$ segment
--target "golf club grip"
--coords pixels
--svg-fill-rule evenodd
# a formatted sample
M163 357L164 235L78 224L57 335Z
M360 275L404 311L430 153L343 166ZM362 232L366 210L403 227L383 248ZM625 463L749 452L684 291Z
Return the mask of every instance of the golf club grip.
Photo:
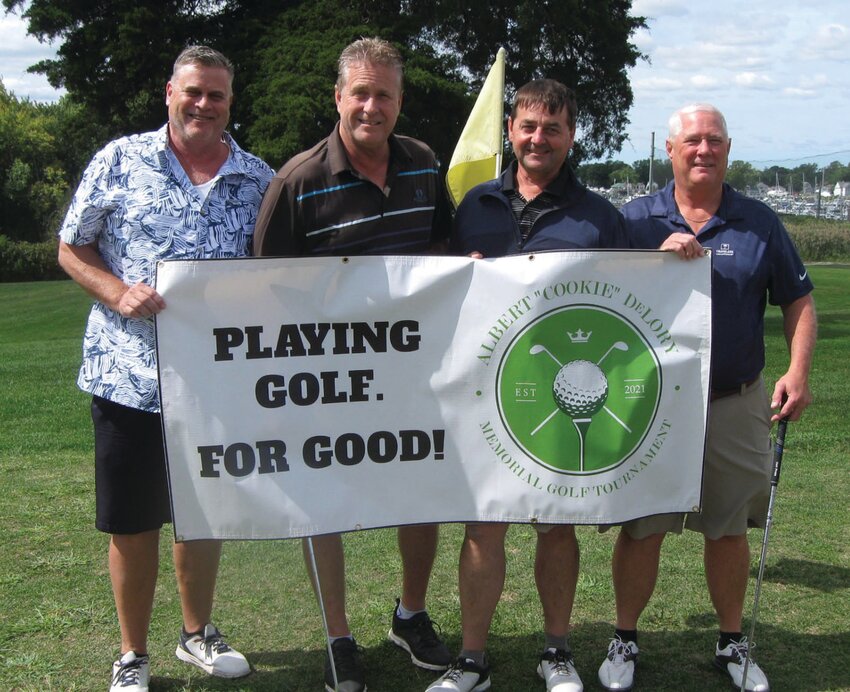
M771 486L777 486L779 482L780 473L786 433L788 421L785 417L779 421L777 429L774 450L774 455L773 472L771 480Z

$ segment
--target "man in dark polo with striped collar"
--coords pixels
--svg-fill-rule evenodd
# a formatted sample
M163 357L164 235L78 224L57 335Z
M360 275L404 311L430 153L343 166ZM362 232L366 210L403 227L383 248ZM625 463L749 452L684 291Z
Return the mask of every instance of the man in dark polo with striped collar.
M429 147L416 139L392 134L402 103L402 60L398 50L384 40L369 38L356 41L342 50L334 99L341 119L329 137L291 159L274 177L264 197L255 229L254 252L263 256L420 254L429 252L442 243L449 232L449 220L436 158ZM425 608L425 598L438 540L437 525L399 527L398 538L403 567L401 596L392 617L389 639L409 653L414 664L436 672L446 669L451 661L450 653L435 633ZM312 538L339 691L358 692L366 689L365 676L346 617L344 559L341 537L337 534ZM334 691L334 678L329 659L325 674L326 690Z

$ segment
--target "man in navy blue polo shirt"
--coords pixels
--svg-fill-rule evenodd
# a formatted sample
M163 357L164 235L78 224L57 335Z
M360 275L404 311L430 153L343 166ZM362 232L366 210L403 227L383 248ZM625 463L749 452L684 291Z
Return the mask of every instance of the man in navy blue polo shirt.
M516 160L496 179L477 186L468 192L457 211L451 243L454 252L477 257L498 257L525 252L628 247L623 218L607 200L592 192L579 182L566 159L575 139L577 104L573 91L556 80L538 78L519 88L508 122L509 137ZM462 619L462 650L452 667L428 688L428 692L479 692L491 686L489 665L485 652L489 629L504 587L506 570L505 541L508 524L491 522L467 524L460 559L459 587ZM572 524L543 525L535 524L536 536L535 581L543 611L544 648L537 662L537 671L549 692L581 692L583 687L567 640L579 569L579 548Z
M714 663L740 688L749 648L741 626L750 562L747 527L765 525L772 467L770 424L782 418L797 420L812 400L808 379L816 336L816 319L810 279L780 219L765 205L740 194L723 182L731 143L723 115L709 104L694 104L681 109L672 115L666 149L673 165L674 181L658 193L632 201L622 209L634 246L672 251L687 260L707 261L702 248L710 248L713 256L712 307L712 383L706 450L702 512L684 517L684 527L704 534L704 559L708 589L720 624ZM606 690L631 690L637 656L637 621L652 594L657 576L660 550L666 532L682 532L683 515L661 515L627 523L622 527L614 550L613 571L617 616L616 631L599 671L599 680ZM764 366L764 313L767 300L781 307L790 355L788 371L778 379L769 402L761 373ZM750 659L745 689L755 692L767 692L769 685L763 670Z

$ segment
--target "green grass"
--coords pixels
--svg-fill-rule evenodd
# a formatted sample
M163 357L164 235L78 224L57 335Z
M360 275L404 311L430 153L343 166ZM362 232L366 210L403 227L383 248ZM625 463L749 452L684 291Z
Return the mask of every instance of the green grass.
M106 565L107 537L93 529L94 499L89 398L75 389L82 331L90 300L68 281L0 285L0 489L3 538L0 554L0 690L104 690L119 638ZM800 422L789 426L756 636L761 661L777 690L850 690L848 592L850 580L850 532L845 505L850 487L847 470L850 429L846 417L850 371L850 271L845 267L813 266L821 333L811 382L816 401ZM212 679L180 662L173 655L180 618L167 530L163 533L161 567L150 640L155 690L320 690L324 656L320 617L306 578L297 541L237 542L226 544L220 572L215 619L257 669L241 682ZM642 620L639 690L727 690L732 688L710 665L716 624L704 584L699 536L689 533L666 540L658 589ZM393 530L381 530L346 536L350 619L364 653L372 692L423 691L434 675L415 669L386 639L390 610L398 591L400 568ZM493 625L490 646L495 690L542 690L535 672L542 620L532 576L534 531L516 526L508 534L508 582ZM614 532L599 536L592 527L581 527L582 564L574 616L573 649L587 690L597 690L596 672L612 629L613 603L609 565ZM428 602L452 649L458 649L460 629L456 570L463 527L445 526ZM768 379L773 381L787 364L779 310L768 309ZM762 533L752 532L754 578Z

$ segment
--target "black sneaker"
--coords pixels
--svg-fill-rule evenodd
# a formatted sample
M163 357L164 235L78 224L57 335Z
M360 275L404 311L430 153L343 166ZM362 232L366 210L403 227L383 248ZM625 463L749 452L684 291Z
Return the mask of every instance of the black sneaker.
M425 612L419 613L407 620L399 618L397 614L399 599L396 599L396 610L393 611L392 626L388 633L389 640L409 653L412 661L415 665L424 669L435 671L445 671L452 662L451 654L434 629L434 624Z
M334 687L334 677L329 656L326 660L325 671L325 692L366 692L365 675L360 659L360 649L352 638L341 638L331 644L334 665L338 683L338 687Z
M458 658L444 674L427 688L425 692L480 692L490 689L491 685L489 666L480 667L470 659Z

